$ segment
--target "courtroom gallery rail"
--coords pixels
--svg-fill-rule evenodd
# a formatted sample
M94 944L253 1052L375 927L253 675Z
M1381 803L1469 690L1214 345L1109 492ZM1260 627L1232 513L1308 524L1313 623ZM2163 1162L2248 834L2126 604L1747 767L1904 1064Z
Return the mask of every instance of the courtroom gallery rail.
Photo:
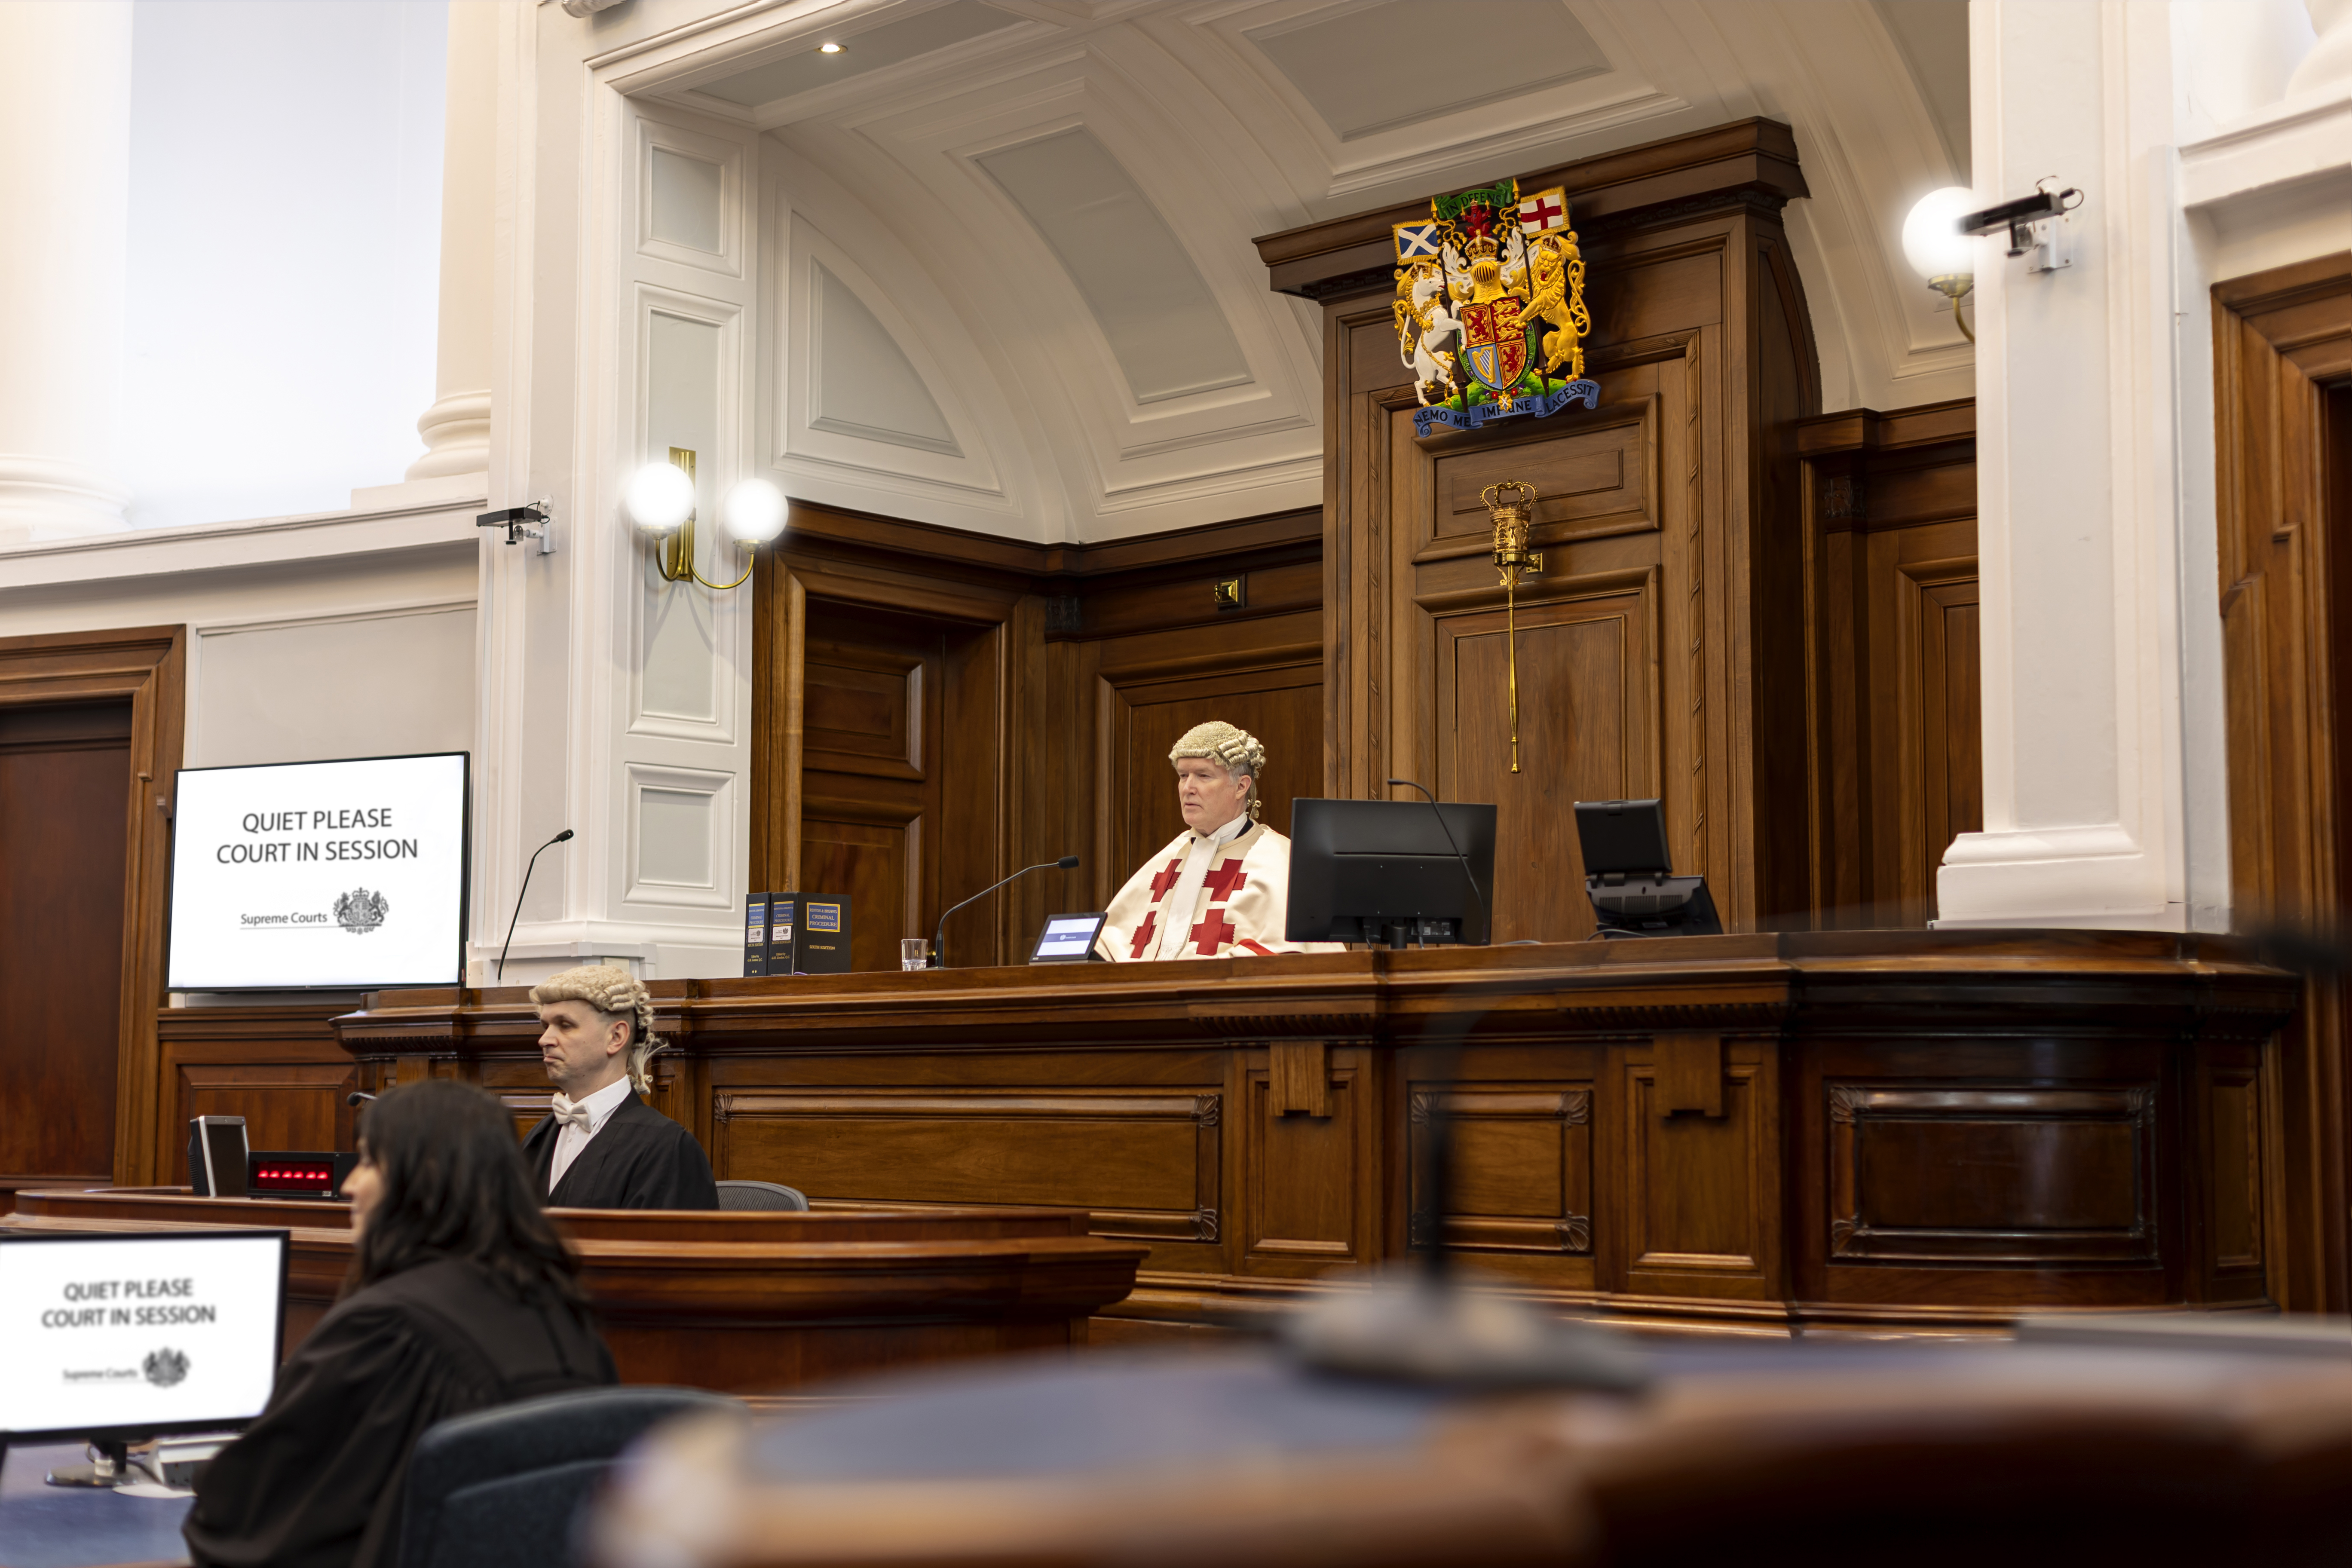
M1426 1185L1430 1119L1448 1117L1455 1152L1443 1232L1472 1268L1559 1309L1673 1329L1982 1331L2028 1311L2269 1306L2278 1131L2272 1059L2298 984L2227 938L2101 931L1879 931L1307 955L1175 964L981 969L657 984L658 1106L701 1136L720 1177L783 1181L826 1206L1049 1205L1090 1210L1096 1235L1150 1245L1137 1292L1094 1320L1094 1342L1180 1333L1265 1314L1405 1252ZM524 992L387 992L335 1026L371 1089L437 1072L476 1079L529 1114L545 1091Z

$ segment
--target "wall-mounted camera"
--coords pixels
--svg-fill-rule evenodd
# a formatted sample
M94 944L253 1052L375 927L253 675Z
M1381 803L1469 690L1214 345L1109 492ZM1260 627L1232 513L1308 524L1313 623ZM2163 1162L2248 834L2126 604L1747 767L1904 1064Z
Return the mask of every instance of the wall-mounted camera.
M525 537L539 541L538 553L554 553L551 499L544 499L526 505L478 514L477 522L480 528L503 528L506 531L505 543L519 544Z
M2063 228L2057 219L2083 204L2083 192L2072 187L2053 192L2046 188L2056 179L2053 175L2039 182L2032 195L1959 217L1958 232L1976 237L2008 229L2010 258L2027 257L2029 272L2049 271L2071 266L2071 256L2063 243Z

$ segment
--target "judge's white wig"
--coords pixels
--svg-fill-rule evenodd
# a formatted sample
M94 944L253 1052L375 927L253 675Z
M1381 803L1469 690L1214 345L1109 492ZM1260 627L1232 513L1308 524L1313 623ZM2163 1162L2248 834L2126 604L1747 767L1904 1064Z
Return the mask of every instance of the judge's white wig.
M651 1093L650 1058L667 1044L653 1034L654 1010L648 989L627 971L614 965L583 965L558 973L531 989L530 998L536 1005L571 1000L585 1003L608 1020L626 1018L631 1026L630 1041L625 1052L627 1074L638 1093Z
M1258 782L1266 758L1262 742L1231 723L1213 720L1192 728L1179 739L1168 755L1172 765L1187 757L1214 761L1235 776L1247 776L1251 783L1246 805L1253 820L1258 817L1261 807Z

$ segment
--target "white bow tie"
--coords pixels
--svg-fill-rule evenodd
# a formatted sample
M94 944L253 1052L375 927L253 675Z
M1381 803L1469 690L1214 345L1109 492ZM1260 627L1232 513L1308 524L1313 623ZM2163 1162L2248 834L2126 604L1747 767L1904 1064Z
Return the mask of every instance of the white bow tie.
M559 1123L577 1126L583 1133L590 1133L593 1131L592 1112L583 1104L576 1104L560 1091L551 1094L551 1113Z

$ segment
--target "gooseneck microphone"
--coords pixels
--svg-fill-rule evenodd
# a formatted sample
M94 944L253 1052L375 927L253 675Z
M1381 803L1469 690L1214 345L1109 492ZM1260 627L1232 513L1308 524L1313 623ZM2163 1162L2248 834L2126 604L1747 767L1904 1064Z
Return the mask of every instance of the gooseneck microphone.
M1491 912L1486 896L1476 882L1466 856L1460 849L1433 795L1423 786L1410 779L1391 778L1385 781L1389 785L1411 787L1420 791L1429 802L1449 845L1461 865L1466 881L1480 904L1482 918L1489 942L1493 940Z
M572 829L565 828L535 850L527 868L509 923L509 927L498 962L497 973L499 984L503 982L503 966L519 917L520 906L527 892L529 882L538 858L546 848L571 839L574 837Z
M948 919L963 908L984 898L1015 879L1036 870L1047 868L1076 869L1081 863L1077 855L1067 855L1054 862L1040 863L1018 870L947 910L941 917L935 931L930 967L944 968L943 933Z

